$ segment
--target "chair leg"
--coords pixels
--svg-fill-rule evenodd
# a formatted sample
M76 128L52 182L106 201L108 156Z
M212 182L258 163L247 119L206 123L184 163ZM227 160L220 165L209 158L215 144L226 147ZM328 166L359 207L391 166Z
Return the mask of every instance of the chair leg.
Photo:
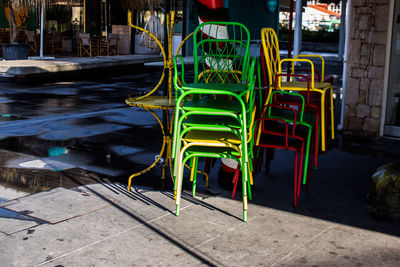
M306 178L305 190L307 194L309 191L309 184L311 180L311 171L312 167L311 166L311 162L308 167L307 180Z
M319 142L319 112L317 112L316 115L316 120L314 134L314 142L315 140L314 147L314 166L316 170L318 165L318 160Z
M326 151L326 136L325 132L326 128L325 113L325 104L324 99L325 97L323 93L322 92L321 99L321 142L321 149L322 151Z
M333 89L331 86L330 91L330 105L331 121L331 136L332 140L335 139L335 135L334 122L334 110L333 93Z
M235 193L236 191L237 185L239 178L240 171L240 167L239 167L240 165L238 164L237 168L236 168L232 182L234 185L232 192L232 199L234 199Z
M197 182L197 173L198 157L193 157L192 160L191 176L192 186L192 196L195 197L196 188Z
M300 195L301 181L301 175L303 172L303 165L305 169L308 166L304 166L303 162L304 156L304 144L303 142L300 152L300 164L297 176L297 199ZM310 163L309 165L311 165Z
M252 173L248 167L248 178L249 178L247 182L246 181L247 186L248 198L250 200L252 200L252 196L251 185L253 184L252 179Z
M210 158L206 158L205 160L203 172L207 174L209 174L212 160L214 159Z
M294 171L294 207L297 208L297 182L298 166L298 153L296 150L295 154Z
M243 204L243 221L246 222L247 222L247 214L248 206L247 191L247 187L246 185L248 181L247 180L247 173L248 171L247 164L244 160L244 158L241 159L242 171L242 186Z
M178 168L178 172L175 183L174 188L175 188L174 193L174 195L176 191L176 197L175 201L176 207L176 213L175 211L176 216L179 216L180 208L180 204L182 191L183 175L185 163L188 159L186 158L184 158L185 149L181 149L183 150L181 151L178 159L179 161Z
M265 174L268 175L269 173L271 162L272 161L274 157L274 153L275 149L273 148L266 148L266 155L265 170Z
M255 151L256 150L254 159L253 160L254 169L254 173L257 174L260 172L262 163L263 161L263 152L264 152L262 147L254 147Z

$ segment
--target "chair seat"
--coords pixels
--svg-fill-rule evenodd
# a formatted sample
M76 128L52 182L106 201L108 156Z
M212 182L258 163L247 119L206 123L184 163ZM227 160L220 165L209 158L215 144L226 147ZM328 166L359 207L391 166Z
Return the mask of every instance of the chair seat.
M213 125L214 128L217 128L222 130L225 129L229 130L230 129L239 129L241 128L240 124L235 118L228 116L212 116L196 115L192 115L190 116L184 120L182 124L187 127L190 127L200 125Z
M201 157L206 157L225 158L236 158L240 156L239 151L238 153L235 149L228 147L217 147L197 146L193 146L191 147L186 149L185 152L189 154L196 154L196 156Z
M193 130L192 130L185 135L183 139L188 142L197 142L213 144L219 144L229 146L234 145L238 145L242 144L240 138L236 135L230 132L216 131L215 131Z
M221 112L240 113L242 110L240 104L236 101L230 101L225 99L221 99L219 98L217 99L193 99L185 101L184 106L183 108L188 111L193 110L194 110L213 113Z
M279 118L283 119L287 121L293 121L293 112L286 110L280 110L278 113L277 111L271 112L271 117L275 118ZM312 113L308 113L304 112L303 115L303 122L312 125L314 125L316 121L316 116L314 112ZM300 112L297 112L297 122L299 125L300 113Z
M287 103L291 105L298 105L299 101L299 97L298 96L286 95L279 95L278 97L277 95L276 102L279 103ZM319 106L321 102L321 97L320 93L314 91L310 91L309 98L309 103L314 105L318 105ZM304 97L306 104L307 102L307 94L309 94L305 91L299 91L298 93L302 95Z
M199 89L202 90L222 90L232 92L241 93L239 92L244 92L249 89L248 85L244 84L231 84L227 83L223 84L221 83L217 84L207 83L192 83L190 84L186 84L182 86L182 89L185 90Z
M307 82L298 81L296 82L282 82L280 88L283 89L289 89L291 88L296 89L300 88L303 90L307 90ZM314 84L314 88L320 89L322 90L332 86L331 85L331 84L327 82L315 82ZM311 84L310 85L311 87Z
M286 148L286 137L284 136L279 136L270 134L262 133L260 136L258 146L265 147ZM302 147L303 141L299 138L288 137L288 146L289 148L293 148L299 151Z

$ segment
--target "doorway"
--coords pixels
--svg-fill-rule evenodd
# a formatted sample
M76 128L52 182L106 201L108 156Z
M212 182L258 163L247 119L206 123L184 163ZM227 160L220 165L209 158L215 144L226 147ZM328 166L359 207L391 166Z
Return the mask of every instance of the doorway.
M393 23L392 38L390 54L389 73L387 96L386 116L385 119L384 135L398 137L400 137L400 72L400 2L395 0Z

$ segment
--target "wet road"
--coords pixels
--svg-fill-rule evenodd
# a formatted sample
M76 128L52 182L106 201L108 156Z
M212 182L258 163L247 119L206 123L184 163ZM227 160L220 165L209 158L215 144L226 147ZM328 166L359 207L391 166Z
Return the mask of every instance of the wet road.
M0 182L11 183L35 191L57 186L58 182L46 181L61 179L64 175L63 187L72 180L71 187L80 182L79 177L83 173L97 179L108 178L126 183L129 174L141 170L150 164L161 148L162 140L158 124L152 115L143 109L129 107L125 103L125 98L144 94L155 87L162 72L154 69L145 73L138 73L122 76L102 77L86 80L31 85L25 84L0 83L0 149L2 149L0 164L2 171ZM143 182L156 187L159 181L148 181L143 176Z

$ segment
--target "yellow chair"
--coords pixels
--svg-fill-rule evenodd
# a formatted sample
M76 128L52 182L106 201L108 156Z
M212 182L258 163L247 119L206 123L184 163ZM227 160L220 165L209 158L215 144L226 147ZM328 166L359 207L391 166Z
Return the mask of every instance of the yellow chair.
M314 70L314 65L310 59L311 58L317 58L322 61L321 66L321 80L323 81L324 69L324 61L322 57L318 55L299 55L292 61L290 67L292 75L296 70L295 63L298 62L304 62L311 63L312 67L311 76L311 86L310 91L315 92L320 94L321 134L322 143L321 141L322 151L326 151L326 131L327 127L326 116L326 96L329 90L330 98L329 102L330 108L331 132L331 138L334 139L334 121L333 98L333 88L331 83L318 81L315 81ZM266 60L266 64L269 70L268 75L268 82L269 90L267 97L266 103L269 103L269 98L277 76L280 73L285 73L282 66L279 51L279 44L277 36L275 32L272 28L263 28L261 32L262 46L263 52ZM291 80L290 83L280 80L277 89L281 90L302 91L307 91L307 81L298 81L294 83Z

